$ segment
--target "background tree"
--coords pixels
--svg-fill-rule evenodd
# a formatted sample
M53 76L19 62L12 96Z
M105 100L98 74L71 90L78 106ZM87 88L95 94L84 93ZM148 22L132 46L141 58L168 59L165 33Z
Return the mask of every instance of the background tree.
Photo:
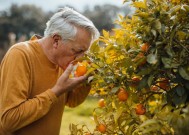
M98 29L100 32L104 29L108 31L110 31L113 27L114 29L115 25L114 21L116 17L118 14L122 14L124 16L128 15L130 13L131 9L127 6L121 7L123 8L119 8L116 6L107 4L102 6L97 5L92 9L88 9L86 8L83 13L85 15L93 21L95 25Z
M40 8L34 5L23 5L19 6L15 4L14 4L6 11L0 11L0 60L1 60L7 49L13 44L22 40L22 36L26 37L28 39L33 33L37 34L42 35L46 25L46 21L50 18L53 13L51 12L45 12ZM84 14L92 20L100 31L103 29L109 30L114 27L113 18L115 18L117 13L123 12L122 13L124 14L128 14L130 10L128 7L123 7L127 9L127 10L120 9L117 7L112 5L108 5L100 6L96 5L93 9L85 9ZM64 5L60 7L59 8L66 6ZM15 40L14 42L11 40Z

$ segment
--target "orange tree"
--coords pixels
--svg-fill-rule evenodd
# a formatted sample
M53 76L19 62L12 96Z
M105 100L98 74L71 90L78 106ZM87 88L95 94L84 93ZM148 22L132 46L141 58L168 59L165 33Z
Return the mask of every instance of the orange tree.
M91 62L89 71L93 71L89 80L92 87L91 94L100 96L106 101L103 107L94 108L93 117L97 127L93 131L89 131L86 125L79 126L79 125L70 124L70 128L71 134L91 134L95 135L102 134L112 135L117 134L122 135L166 135L179 134L181 128L184 133L183 127L187 127L186 123L188 111L187 107L189 96L189 0L147 0L141 1L133 0L131 5L135 8L135 12L132 17L124 17L120 15L118 20L115 23L119 24L121 28L113 29L113 34L110 35L108 31L103 31L103 35L92 45L86 57Z

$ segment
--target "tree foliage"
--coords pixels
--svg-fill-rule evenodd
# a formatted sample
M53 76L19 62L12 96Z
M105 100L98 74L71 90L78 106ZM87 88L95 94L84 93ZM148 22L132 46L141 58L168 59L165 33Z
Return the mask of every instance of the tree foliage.
M102 96L105 100L106 106L102 108L95 108L93 114L94 120L97 126L94 131L88 131L85 129L73 124L70 127L71 134L79 134L78 129L83 133L88 133L96 135L101 134L140 135L170 135L183 133L187 134L187 129L181 127L187 127L188 120L187 118L188 110L187 108L189 96L189 40L189 2L186 0L149 0L139 1L133 0L132 5L136 10L132 18L126 17L120 15L116 23L122 27L114 30L113 28L114 34L112 35L107 31L103 31L103 36L92 45L89 52L87 54L87 58L92 62L91 67L94 70L93 75L91 94ZM128 94L128 99L125 101L119 101L118 93L123 88ZM102 132L97 127L102 124L106 126L106 130Z

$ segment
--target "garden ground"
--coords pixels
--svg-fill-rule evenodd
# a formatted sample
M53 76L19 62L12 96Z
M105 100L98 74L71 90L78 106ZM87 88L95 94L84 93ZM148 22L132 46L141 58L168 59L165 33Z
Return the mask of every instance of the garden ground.
M60 135L68 135L70 133L69 130L69 124L72 123L76 125L76 124L83 125L83 124L87 125L90 130L93 131L95 124L93 120L92 119L92 113L94 108L97 107L98 100L97 98L89 97L82 103L82 104L75 108L71 108L65 107L65 110L63 115L61 128Z

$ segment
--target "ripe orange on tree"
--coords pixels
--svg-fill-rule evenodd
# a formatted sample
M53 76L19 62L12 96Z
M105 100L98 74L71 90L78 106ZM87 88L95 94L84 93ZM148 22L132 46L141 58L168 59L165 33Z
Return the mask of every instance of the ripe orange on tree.
M137 55L133 60L134 62L139 64L139 66L142 66L146 64L147 60L146 55L145 57L144 53L141 52L137 54Z
M159 83L160 88L164 89L165 90L169 90L169 80L166 78L160 78Z
M78 65L75 71L75 75L76 77L83 76L85 73L86 75L87 70L87 67L86 66L82 64L78 64Z
M120 102L121 101L126 101L128 98L128 92L127 92L122 88L120 88L118 93L117 96Z
M143 43L145 44L142 44L140 49L144 52L147 52L149 48L149 44L147 43Z
M98 103L99 107L104 107L105 105L105 100L103 98L99 100Z
M135 111L137 115L141 115L145 114L146 110L146 109L143 104L138 104L135 109Z
M139 77L135 76L130 79L132 80L131 85L132 87L136 87L139 83L141 79Z
M132 77L132 82L135 83L139 83L140 82L140 78L136 76Z
M151 91L156 91L160 88L158 86L154 85L153 84L150 88Z
M100 124L97 126L97 130L101 132L101 133L105 133L106 131L106 126L104 124Z

